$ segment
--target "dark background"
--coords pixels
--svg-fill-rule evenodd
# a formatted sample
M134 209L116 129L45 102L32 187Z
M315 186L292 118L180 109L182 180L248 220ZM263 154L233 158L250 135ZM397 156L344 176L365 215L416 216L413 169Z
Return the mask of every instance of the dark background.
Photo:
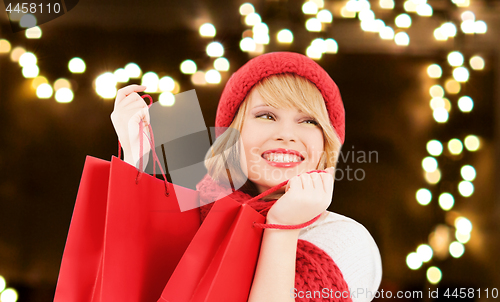
M434 41L432 30L447 20L459 21L461 11L448 0L429 1L434 9L434 17L424 18L412 14L413 23L408 32L412 41L408 47L397 47L393 41L382 41L377 34L362 32L357 19L344 19L338 16L338 7L346 1L324 1L334 11L334 21L323 34L306 32L304 25L306 18L301 11L302 1L253 1L255 8L270 28L271 43L264 51L288 50L303 53L312 39L332 37L339 43L339 54L323 56L318 62L332 77L340 88L346 111L346 141L342 151L377 151L378 160L366 164L350 160L339 162L338 169L363 169L365 176L361 181L338 180L335 185L334 199L330 210L353 218L363 224L375 238L382 256L383 278L381 288L388 290L423 290L425 294L431 286L426 280L425 272L430 265L438 266L444 274L439 287L464 287L485 288L500 287L500 275L498 271L500 205L498 195L499 125L500 49L498 45L500 5L497 1L472 0L471 10L489 25L486 35L464 36L459 29L457 37L446 42ZM28 41L22 32L12 34L6 13L0 12L0 38L9 40L13 47L21 46L36 54L41 72L51 83L61 77L70 79L76 95L70 104L59 104L53 99L38 99L29 79L23 78L19 65L11 61L8 54L0 54L0 223L0 274L20 293L19 301L52 301L60 264L85 157L89 155L108 160L117 153L118 142L110 118L114 100L105 100L96 94L92 83L99 74L122 67L131 61L137 63L143 72L152 71L173 77L184 91L196 89L207 127L213 127L218 100L228 76L252 57L238 48L242 32L247 28L238 12L241 1L110 1L82 0L72 11L42 26L42 39ZM447 214L437 206L437 195L425 208L415 201L415 192L420 188L428 188L434 193L450 190L456 193L454 212L471 219L474 228L462 258L433 259L414 272L406 266L406 256L422 243L428 243L428 236L438 224L447 224ZM452 109L448 123L438 125L432 117L428 88L452 75L445 56L452 50L460 50L467 59L478 53L486 60L486 68L481 71L471 70L471 76L458 95L449 95ZM420 160L428 156L425 145L431 138L445 142L454 137L462 138L469 134L479 135L483 147L477 152L465 152L457 157L446 152L438 158L443 177L438 185L430 185L425 182ZM193 86L189 76L180 73L179 64L186 59L195 60L199 69L208 70L214 61L204 53L206 45L213 40L221 42L226 50L224 55L231 63L230 71L222 74L221 85ZM467 199L456 192L460 166L470 164L476 168L475 193ZM381 11L377 1L370 1L377 16L392 25L395 16L402 12L403 1L396 0L396 10ZM277 29L288 28L295 34L292 46L282 46L273 41ZM77 56L85 60L87 68L84 74L71 74L67 68L68 60ZM467 114L460 112L456 102L460 95L469 95L475 100L473 112ZM197 27L209 21L218 29L215 38L201 38ZM443 79L428 79L426 67L434 62L443 66ZM156 101L159 94L151 94Z

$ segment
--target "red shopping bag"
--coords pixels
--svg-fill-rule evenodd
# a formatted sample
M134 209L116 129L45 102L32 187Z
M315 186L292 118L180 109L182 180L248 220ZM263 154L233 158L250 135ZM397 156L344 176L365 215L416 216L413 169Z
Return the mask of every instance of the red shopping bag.
M130 301L153 302L158 300L164 287L200 225L200 214L197 208L184 212L180 212L178 199L185 203L198 203L199 193L196 191L168 183L162 170L165 181L156 178L142 172L142 158L139 170L116 157L112 157L111 163L88 156L86 161L63 256L54 302L87 302ZM155 162L159 162L153 147L152 149Z
M282 226L263 224L266 218L248 205L249 202L276 191L289 181L285 181L278 185L243 203L238 202L228 196L216 201L183 256L167 284L158 302L218 302L222 301L241 302L247 301L250 291L258 259L263 232L263 228L302 228L319 219L319 215L310 221L300 225L292 226Z
M115 157L109 162L88 156L86 161L63 256L54 301L86 301L157 301L164 287L200 225L200 217L198 208L181 213L176 198L198 202L198 192L188 189L175 186L154 177L144 174L136 181L138 172L136 168ZM168 197L165 193L166 188L171 193Z
M54 301L91 301L102 257L107 202L110 162L87 155L82 175L71 222L60 269Z
M258 256L263 229L253 227L253 221L264 223L265 217L247 205L243 205L229 197L217 200L183 256L171 278L167 284L159 301L165 302L210 301L246 301L248 296ZM231 286L227 285L227 280L231 280ZM235 270L239 274L234 274Z

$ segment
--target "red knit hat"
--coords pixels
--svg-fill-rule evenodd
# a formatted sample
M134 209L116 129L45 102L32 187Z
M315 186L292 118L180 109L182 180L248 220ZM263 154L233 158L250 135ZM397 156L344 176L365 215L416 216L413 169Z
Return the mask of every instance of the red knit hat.
M331 123L343 145L345 137L345 113L344 108L338 87L325 70L310 58L299 53L287 52L273 52L257 56L249 61L234 73L232 75L226 84L221 96L218 107L215 124L216 127L229 127L235 116L239 107L252 88L261 80L272 75L287 73L293 73L303 77L314 83L321 93L324 99ZM217 133L218 137L222 133Z

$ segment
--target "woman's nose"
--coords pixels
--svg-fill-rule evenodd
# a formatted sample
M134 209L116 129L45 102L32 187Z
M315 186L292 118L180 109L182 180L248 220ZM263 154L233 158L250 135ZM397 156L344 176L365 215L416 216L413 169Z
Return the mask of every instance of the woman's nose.
M296 131L294 131L294 127L293 127L292 123L283 122L278 125L278 129L276 129L275 138L276 140L289 142L288 141L294 142L297 140L296 135Z

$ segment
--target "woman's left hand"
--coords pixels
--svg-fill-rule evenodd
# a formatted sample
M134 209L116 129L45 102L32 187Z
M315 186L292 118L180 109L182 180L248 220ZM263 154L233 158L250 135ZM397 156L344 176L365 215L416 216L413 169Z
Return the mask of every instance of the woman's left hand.
M284 195L278 199L268 212L266 223L271 224L294 225L304 223L323 213L329 206L331 202L334 185L334 168L330 167L325 170L327 173L314 172L312 173L303 173L290 179L286 186Z

